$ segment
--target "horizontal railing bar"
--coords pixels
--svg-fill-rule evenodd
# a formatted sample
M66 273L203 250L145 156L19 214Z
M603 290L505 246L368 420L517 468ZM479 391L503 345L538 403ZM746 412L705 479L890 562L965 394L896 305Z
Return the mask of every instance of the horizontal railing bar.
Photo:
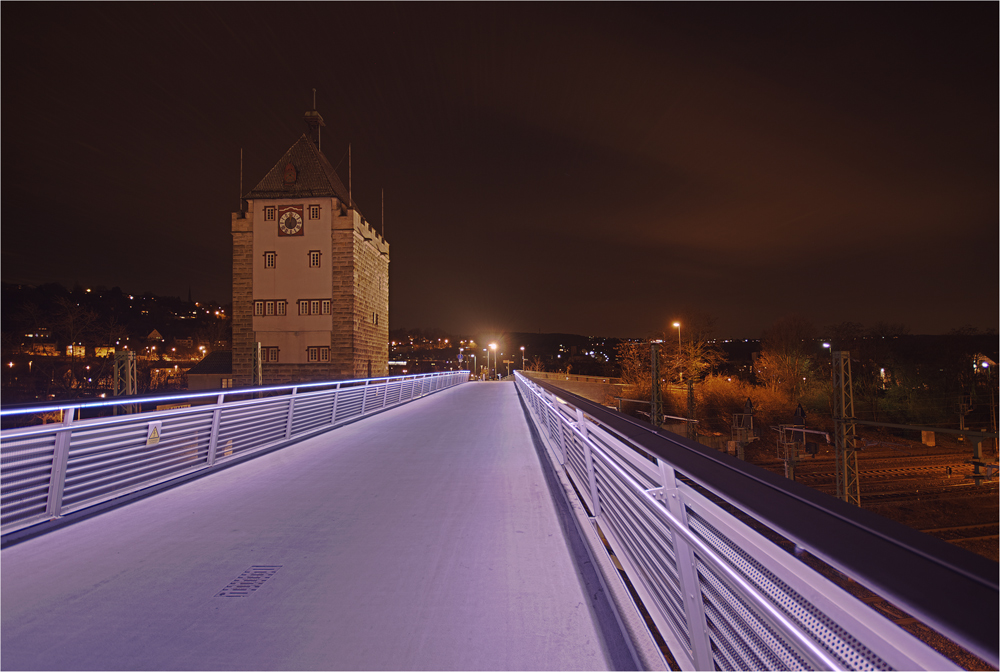
M99 418L89 418L76 420L70 425L74 429L92 428L136 422L137 418L153 418L157 420L199 413L209 412L219 404L202 404L186 408L155 410L132 414ZM54 426L62 426L55 422L41 425L13 428L3 430L4 437L23 438L51 433ZM271 401L279 412L285 411L278 406L278 402L287 402L291 395L261 399L244 399L224 402L222 407L229 412L236 408L257 406ZM355 393L360 402L365 387L355 385L325 390L315 390L300 395L313 397L317 396ZM67 405L54 410L61 410L78 407L72 405ZM221 394L217 391L210 396L218 398ZM42 412L35 410L27 411L23 414ZM172 399L185 399L189 397L176 397ZM346 385L350 380L336 385ZM394 379L370 379L373 380L398 380ZM207 395L195 395L200 398ZM428 374L438 376L441 374ZM293 389L289 387L281 389Z
M0 409L0 416L8 416L45 413L70 409L85 409L162 402L180 403L186 399L190 399L225 396L236 396L286 390L290 391L295 388L330 386L364 386L366 382L373 381L380 382L391 381L414 380L422 377L437 378L457 373L455 371L378 378L356 379L341 381L329 381L311 382L274 386L246 388L229 388L222 390L174 395L130 396L107 398L96 400L68 400L64 402L57 401L41 406L8 405Z

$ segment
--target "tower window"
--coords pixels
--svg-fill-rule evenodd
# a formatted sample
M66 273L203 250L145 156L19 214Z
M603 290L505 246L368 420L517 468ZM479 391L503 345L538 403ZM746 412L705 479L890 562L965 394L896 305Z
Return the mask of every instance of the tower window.
M261 347L261 357L263 362L268 362L275 363L279 361L279 348L274 346Z
M275 315L275 301L271 300L265 302L265 316L271 316Z
M311 299L303 299L298 301L299 309L299 315L327 315L331 314L331 299Z
M307 361L312 363L317 362L329 362L330 356L330 348L326 346L311 346L307 348Z
M260 316L264 315L264 301L258 300L253 302L254 308L254 316Z
M275 220L276 216L276 208L273 206L266 206L264 209L264 217L266 221Z
M264 252L264 267L270 269L276 268L276 252L272 251Z
M311 250L308 254L308 259L309 267L314 268L320 267L321 252L317 250Z
M281 316L287 315L286 314L287 301L283 300L278 300L280 301L276 301L276 315Z
M320 219L320 205L309 205L309 215L310 219Z

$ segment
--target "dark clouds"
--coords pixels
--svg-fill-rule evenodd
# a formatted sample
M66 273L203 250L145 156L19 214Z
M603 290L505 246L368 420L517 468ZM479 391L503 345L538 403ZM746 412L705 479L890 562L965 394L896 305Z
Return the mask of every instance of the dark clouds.
M714 314L723 335L754 336L776 319L797 310L821 326L845 320L901 322L924 334L968 324L995 329L998 323L997 120L996 5L987 3L853 5L609 4L139 4L36 5L4 5L3 279L116 285L131 290L229 300L230 218L240 190L239 155L244 150L243 191L250 189L302 132L301 118L316 86L318 107L327 121L322 148L347 181L347 144L352 143L354 199L378 227L384 187L386 234L392 246L390 326L421 326L473 332L485 329L562 331L637 336L662 328L684 307Z

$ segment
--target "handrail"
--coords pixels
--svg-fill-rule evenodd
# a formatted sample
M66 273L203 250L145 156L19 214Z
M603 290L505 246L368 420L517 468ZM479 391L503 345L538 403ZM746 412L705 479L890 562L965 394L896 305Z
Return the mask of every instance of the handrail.
M795 555L768 541L730 512L734 507L879 594L996 667L997 663L997 567L987 560L683 438L652 428L537 379L517 376L517 386L554 458L554 466L565 471L619 560L678 662L686 669L799 666L829 668L888 665L897 669L952 669L956 665L822 576ZM699 633L708 633L712 646L699 645ZM759 644L751 654L741 649L749 640ZM733 584L733 571L747 583Z
M214 402L126 415L79 419L80 410L98 407L164 401L164 396L132 397L110 401L78 400L39 406L3 410L9 417L63 410L63 422L0 430L0 529L6 541L26 529L157 486L193 476L288 444L469 380L468 370L417 375L225 390L166 397L175 405L215 397ZM231 399L266 393L279 393L257 398Z
M256 395L297 389L352 385L363 385L371 381L403 380L430 377L445 376L456 372L434 372L426 374L413 374L401 376L340 380L303 382L281 385L252 387L228 388L195 392L158 394L93 399L55 400L45 405L34 405L30 403L16 404L7 404L0 408L0 417L7 417L29 414L36 414L73 409L77 410L128 405L139 405L157 402L182 402L186 400L223 396L244 396L250 394Z

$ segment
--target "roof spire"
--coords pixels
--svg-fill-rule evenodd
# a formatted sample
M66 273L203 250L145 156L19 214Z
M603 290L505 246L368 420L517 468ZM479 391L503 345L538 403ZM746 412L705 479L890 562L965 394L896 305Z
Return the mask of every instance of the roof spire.
M323 119L316 109L316 89L313 87L313 109L305 113L304 120L308 128L309 137L321 152L321 133L320 129L325 126Z

